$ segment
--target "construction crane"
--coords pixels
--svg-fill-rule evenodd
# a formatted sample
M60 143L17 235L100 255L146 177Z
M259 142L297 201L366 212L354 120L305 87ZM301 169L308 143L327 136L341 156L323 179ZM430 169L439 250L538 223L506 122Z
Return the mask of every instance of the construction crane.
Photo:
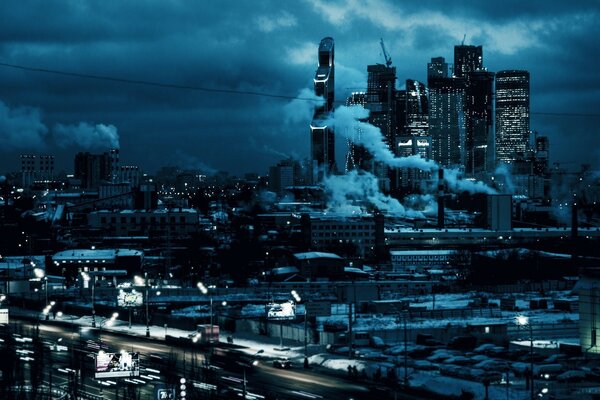
M380 43L383 53L386 62L386 66L389 68L390 67L392 63L392 59L391 58L388 54L385 47L384 42L382 38L380 38Z

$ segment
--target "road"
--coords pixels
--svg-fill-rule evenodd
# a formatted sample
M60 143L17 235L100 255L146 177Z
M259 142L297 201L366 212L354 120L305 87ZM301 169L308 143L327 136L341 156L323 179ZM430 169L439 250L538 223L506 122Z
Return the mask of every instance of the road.
M165 386L167 381L177 381L182 377L186 378L188 387L204 381L198 366L205 362L204 353L192 349L169 345L159 342L131 336L122 336L103 331L101 335L102 343L108 346L107 352L131 351L140 353L141 376L129 381L129 386L142 399L155 399L157 389ZM246 373L247 393L267 394L278 399L334 399L338 400L351 399L385 399L386 394L394 398L391 390L375 396L366 386L335 375L325 374L321 371L294 368L287 370L274 368L268 360L263 360L250 372ZM124 378L97 380L92 377L93 359L82 353L86 350L78 346L71 346L71 342L79 344L79 336L74 327L56 325L42 321L39 326L41 338L50 345L59 343L68 345L61 351L51 350L51 361L44 376L46 384L67 386L72 372L68 371L69 362L73 357L74 352L79 352L79 356L85 359L86 370L80 390L109 399L116 398L116 390L122 391L124 382ZM227 369L220 369L211 382L220 388L228 387L242 393L244 372ZM36 323L29 321L20 321L19 325L25 330L33 328ZM418 398L398 393L398 399L416 399ZM174 364L168 365L175 360Z

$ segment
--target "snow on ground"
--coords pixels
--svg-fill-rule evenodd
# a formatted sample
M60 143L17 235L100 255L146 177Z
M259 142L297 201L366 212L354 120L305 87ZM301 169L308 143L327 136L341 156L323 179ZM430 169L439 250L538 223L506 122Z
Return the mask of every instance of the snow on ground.
M460 396L463 390L473 393L476 399L485 399L485 389L482 383L468 381L452 377L442 376L434 372L417 372L412 374L409 378L411 386L424 388L438 394ZM521 400L527 397L527 392L522 388L509 387L507 392L506 385L491 385L489 388L489 399L498 399Z

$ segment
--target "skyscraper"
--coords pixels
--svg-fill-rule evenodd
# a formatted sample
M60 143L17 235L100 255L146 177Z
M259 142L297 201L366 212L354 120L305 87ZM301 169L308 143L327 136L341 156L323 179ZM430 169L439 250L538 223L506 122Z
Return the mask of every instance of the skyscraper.
M467 77L466 102L465 114L466 120L466 133L465 137L466 157L465 172L471 175L493 171L495 168L494 138L493 123L493 101L492 101L494 81L494 73L481 70L474 72L468 72Z
M426 85L418 81L407 78L405 85L407 90L401 90L396 93L396 104L398 133L395 138L394 147L394 153L400 157L419 155L426 159L431 158L431 137L429 136L428 105ZM420 185L422 179L426 178L427 174L417 169L401 168L393 172L393 181L392 188L402 194L410 193Z
M433 159L438 163L444 166L465 165L465 101L467 82L465 78L430 77L429 82L429 132L432 142L431 154Z
M313 181L318 182L326 175L335 170L335 142L333 129L325 125L323 122L333 110L334 96L334 40L330 37L326 37L321 40L318 51L318 66L315 74L314 83L315 94L324 98L324 104L315 108L313 119L310 126L311 132L311 156L313 171Z
M520 157L522 158L529 147L530 129L530 76L528 71L518 70L499 71L496 76L496 162L513 163Z
M361 139L362 131L357 125L351 135L346 135L353 138L347 140L348 146L348 150L345 165L345 171L347 172L354 169L371 170L373 169L368 165L372 163L372 157L363 145L357 144ZM346 99L346 106L353 106L353 105L365 107L366 103L366 94L363 92L354 92Z
M495 144L493 126L493 104L492 100L494 84L494 74L485 69L483 63L483 53L482 46L458 45L454 49L454 71L453 76L460 78L465 77L467 82L465 95L465 172L470 175L482 173L493 170L495 166L495 154L494 150Z
M468 73L477 71L483 69L483 55L482 46L464 45L456 45L454 48L454 71L453 75L457 77L465 77Z
M395 139L397 134L395 88L396 74L396 68L390 66L379 64L367 65L367 79L366 108L370 111L368 122L381 130L383 140L393 153L394 150ZM378 179L379 185L382 190L387 192L390 188L389 170L386 164L379 162L371 162L369 166L369 171L373 173ZM363 162L363 168L366 167Z
M395 91L396 71L396 67L390 67L380 64L376 64L367 66L368 75L367 79L366 108L370 111L369 118L369 123L377 127L381 130L384 141L391 147L393 144L396 133L395 114Z

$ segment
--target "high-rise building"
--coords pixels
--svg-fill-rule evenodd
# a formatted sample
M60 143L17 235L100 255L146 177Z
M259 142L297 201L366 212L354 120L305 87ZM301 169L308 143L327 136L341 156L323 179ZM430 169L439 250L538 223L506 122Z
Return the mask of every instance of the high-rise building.
M439 78L431 77L429 81L429 132L432 142L431 154L433 159L442 166L457 166L465 164L465 100L467 83L466 78Z
M427 72L428 82L432 78L444 78L448 77L448 63L446 63L444 57L434 57L436 58L431 58L431 62L427 64Z
M330 37L326 37L321 40L318 51L318 66L315 74L314 83L315 94L324 98L323 104L315 108L313 119L310 126L311 132L311 158L313 166L313 181L318 182L326 175L335 170L335 141L333 127L326 126L323 122L333 110L334 96L334 40Z
M456 45L454 48L454 71L453 75L457 77L465 77L468 73L478 71L483 69L483 55L482 46L464 45Z
M425 85L417 80L407 79L406 82L405 103L406 101L404 127L402 135L407 136L427 136L429 131L428 112L428 106L427 89Z
M429 134L429 124L427 90L425 84L408 78L405 83L406 89L397 91L396 96L396 118L398 130L394 144L394 154L399 157L418 155L426 159L431 159L431 138ZM414 191L429 174L414 168L400 168L392 172L392 190L402 194L406 194Z
M466 125L465 145L466 155L465 172L470 175L493 171L495 168L495 162L493 121L493 101L494 73L482 70L467 73L466 105L465 109Z
M519 157L523 157L525 153L529 148L530 128L530 76L528 71L520 70L507 70L496 73L496 136L495 140L496 150L496 163L514 163Z
M113 164L119 159L115 159L115 153L111 151L100 154L92 154L88 152L81 152L76 154L74 161L74 172L75 178L81 180L81 189L97 188L101 183L108 182L115 182L119 172L119 168ZM118 155L118 150L116 154Z
M289 187L294 186L295 182L295 173L296 165L298 162L292 159L281 160L277 165L269 167L268 186L269 190L276 193L280 193Z
M368 77L367 80L366 107L369 111L369 123L377 127L381 130L384 141L391 147L393 146L396 133L395 96L396 68L379 64L367 66Z
M360 169L368 171L373 170L370 166L372 163L372 157L364 146L358 143L361 139L362 131L357 123L350 135L345 135L352 138L347 140L348 150L346 157L345 166L345 172L356 169ZM357 106L366 107L366 92L354 92L346 99L346 106Z

